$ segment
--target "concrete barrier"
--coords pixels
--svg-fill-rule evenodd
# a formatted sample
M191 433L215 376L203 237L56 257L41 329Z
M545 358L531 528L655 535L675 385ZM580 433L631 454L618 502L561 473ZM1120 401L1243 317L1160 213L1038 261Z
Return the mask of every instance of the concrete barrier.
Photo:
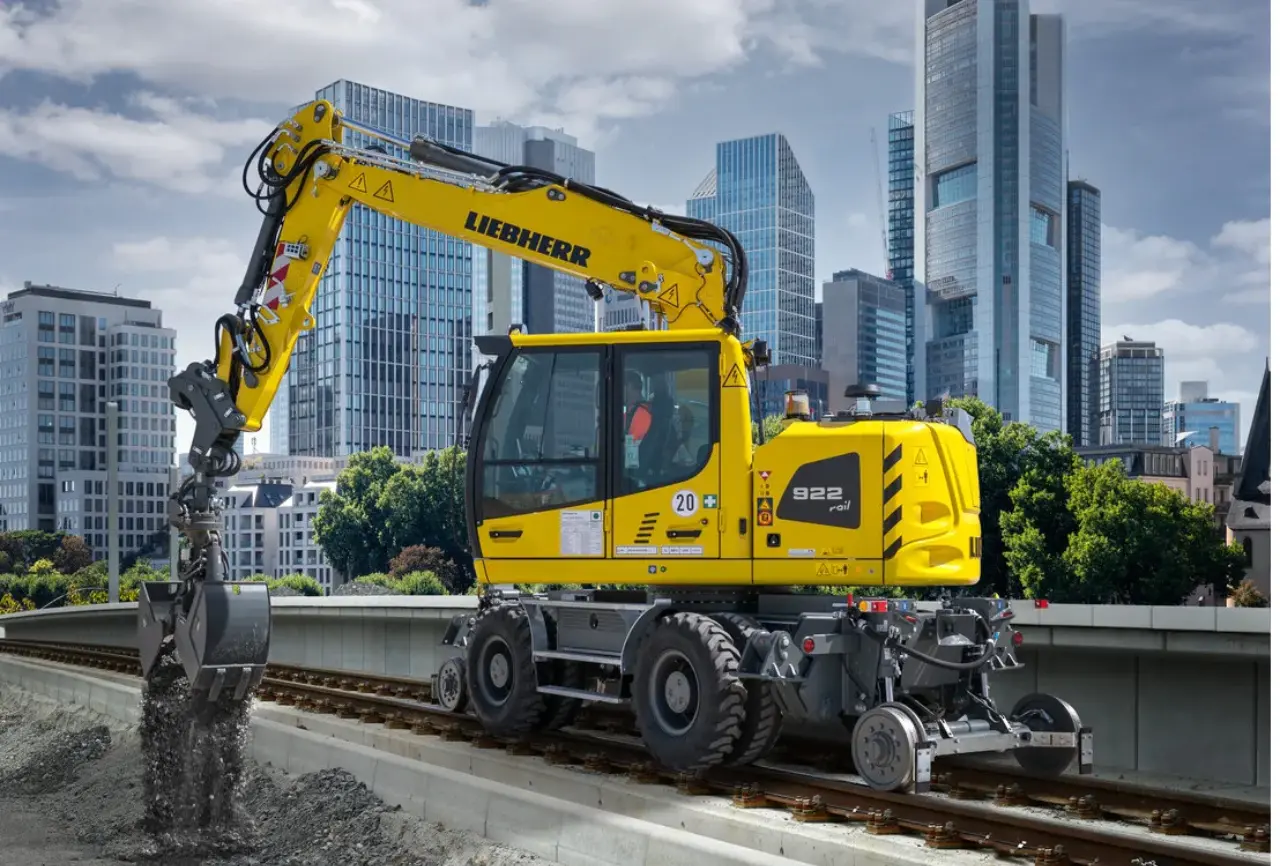
M1181 776L1234 785L1270 786L1270 610L1262 609L1057 605L1038 610L1031 602L1015 601L1016 627L1024 633L1023 669L990 677L998 705L1009 709L1020 696L1037 691L1055 693L1072 703L1095 732L1095 763L1101 768ZM474 611L478 601L472 596L275 597L271 657L272 662L428 680L444 659L443 633L453 615ZM135 604L62 608L0 616L0 632L11 638L134 646Z
M298 774L339 767L348 771L385 801L417 817L475 833L568 866L785 866L800 863L810 866L929 866L940 861L920 838L871 835L850 824L810 824L792 821L784 810L739 810L725 797L680 795L668 787L638 783L454 742L268 704L255 706L249 747L254 758ZM100 672L86 673L59 665L0 655L0 685L10 685L131 724L139 718L138 678ZM979 852L946 852L949 866L986 866L991 858Z

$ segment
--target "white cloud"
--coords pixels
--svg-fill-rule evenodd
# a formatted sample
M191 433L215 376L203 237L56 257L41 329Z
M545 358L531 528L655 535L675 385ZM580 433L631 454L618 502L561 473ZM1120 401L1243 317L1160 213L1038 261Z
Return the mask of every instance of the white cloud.
M105 263L108 269L122 282L121 293L145 299L164 312L165 324L177 330L177 360L180 368L192 362L211 358L214 350L213 324L220 315L234 311L234 297L246 269L252 242L238 244L226 238L208 237L176 238L165 235L113 243ZM177 435L180 459L185 461L185 449L192 439L193 423L187 414L179 413ZM266 450L266 426L256 434L260 450ZM244 448L250 447L246 437Z
M226 162L229 149L247 155L251 145L261 140L272 127L268 122L251 120L222 121L191 110L188 104L146 92L133 95L132 104L142 118L45 101L25 112L0 108L0 153L34 162L84 181L98 181L113 178L146 183L185 193L224 191L228 188Z
M1240 220L1227 222L1212 239L1207 250L1190 241L1159 235L1144 235L1134 230L1102 226L1102 297L1104 315L1119 305L1193 293L1238 304L1267 303L1270 295L1270 219Z
M1240 325L1227 323L1196 325L1177 319L1166 319L1149 324L1123 324L1102 326L1101 340L1104 345L1128 337L1141 341L1152 341L1165 352L1165 399L1174 398L1182 381L1208 380L1211 396L1241 403L1242 440L1253 411L1261 378L1261 361L1254 369L1255 352L1263 346L1263 340L1254 332Z
M632 117L671 99L678 83L733 68L756 43L771 41L769 26L776 0L648 0L644 3L598 2L594 0L491 0L483 5L465 0L279 0L268 8L250 0L209 3L196 0L64 0L43 16L15 6L0 14L0 70L32 69L83 82L108 73L134 73L151 86L213 97L291 104L304 101L319 87L339 77L508 116L534 111L584 118Z

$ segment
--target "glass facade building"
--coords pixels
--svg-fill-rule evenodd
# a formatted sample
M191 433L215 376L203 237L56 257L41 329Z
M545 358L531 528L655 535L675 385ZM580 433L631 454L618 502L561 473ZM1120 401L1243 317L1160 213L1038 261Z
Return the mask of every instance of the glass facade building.
M898 283L855 269L836 272L823 288L823 315L832 327L824 336L822 365L829 375L829 391L832 408L844 408L852 403L844 397L847 386L859 383L876 383L884 399L905 400L907 392L907 339L906 298L904 290Z
M1131 444L1161 445L1162 441L1161 418L1163 403L1164 364L1163 351L1152 342L1122 341L1100 347L1099 359L1098 399L1099 403L1098 430L1100 446Z
M595 331L596 311L581 279L496 252L477 247L477 260L492 275L486 295L476 294L475 322L485 322L485 327L476 326L478 333L505 333L511 324L523 323L529 333L574 333ZM474 129L474 153L510 164L534 166L588 184L595 184L595 153L577 145L577 139L560 129L554 130L543 127L524 127L504 120Z
M24 530L61 531L83 537L96 560L107 556L109 544L107 455L116 448L119 543L122 555L139 552L166 558L169 534L166 513L170 470L174 463L175 413L167 383L175 371L175 330L164 326L162 312L141 299L27 282L0 303L0 533ZM108 442L107 404L113 400L119 405L117 442Z
M349 214L314 302L315 329L301 335L286 381L288 454L342 457L385 444L400 456L452 445L458 398L470 373L473 244L414 226L356 205ZM317 92L350 118L404 139L423 134L471 152L474 119L471 110L428 102L341 79ZM376 143L365 135L347 129L344 144L360 149ZM407 158L407 153L378 142L394 156Z
M1100 349L1101 221L1100 192L1096 187L1076 179L1068 183L1067 256L1067 430L1075 445L1085 447L1097 444L1097 424L1098 354Z
M1066 299L1063 253L1066 192L1063 87L1063 22L1059 15L1030 15L1027 0L919 0L923 13L917 34L914 157L920 176L914 177L915 279L925 288L914 297L915 399L972 393L999 410L1005 419L1029 422L1040 430L1063 429L1066 376L1064 350Z
M890 114L888 126L888 235L890 278L903 288L905 304L907 354L906 359L906 400L915 402L915 300L916 292L914 272L915 243L914 239L915 187L915 127L913 110Z
M1162 445L1189 447L1197 445L1213 448L1225 455L1240 455L1239 429L1240 404L1218 400L1209 396L1208 382L1203 381L1190 381L1180 383L1179 400L1165 402L1162 417Z
M785 137L777 133L717 143L715 168L702 180L685 207L689 216L711 221L735 233L747 252L749 272L748 286L742 318L744 338L766 339L775 365L818 366L815 314L814 229L814 195Z

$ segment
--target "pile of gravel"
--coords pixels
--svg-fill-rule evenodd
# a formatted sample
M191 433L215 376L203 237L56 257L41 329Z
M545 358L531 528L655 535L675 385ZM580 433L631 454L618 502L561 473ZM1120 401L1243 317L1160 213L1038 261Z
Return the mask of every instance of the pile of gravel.
M296 776L246 760L238 781L214 789L215 795L233 797L221 811L195 808L197 802L209 803L188 785L170 805L171 825L152 833L147 828L156 811L144 793L160 794L154 768L144 768L138 731L77 709L71 710L7 687L0 694L0 828L6 813L42 816L60 834L59 849L38 861L44 866L103 862L160 864L176 866L551 866L545 859L423 821L384 803L348 772L336 769ZM218 756L219 750L188 736L191 753ZM226 766L214 760L199 763L218 774ZM73 840L82 849L69 854L63 850ZM8 865L0 851L0 866Z

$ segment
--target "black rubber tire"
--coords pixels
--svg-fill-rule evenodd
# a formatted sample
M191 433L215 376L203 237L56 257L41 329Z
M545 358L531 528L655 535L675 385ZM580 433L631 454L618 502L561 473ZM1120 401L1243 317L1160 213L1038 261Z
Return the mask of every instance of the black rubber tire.
M537 665L540 683L578 689L586 689L585 667L581 663L559 659L543 661ZM538 730L551 731L558 730L571 724L583 703L580 699L551 695L543 695L544 709L537 726ZM557 622L549 613L544 611L543 614L551 647L556 647Z
M1017 701L1009 718L1016 719L1027 710L1038 709L1043 711L1051 718L1051 723L1046 723L1042 718L1033 717L1027 721L1027 726L1034 731L1049 731L1057 733L1078 732L1081 727L1079 718L1074 709L1060 699L1047 694L1030 694ZM1014 757L1022 768L1028 772L1039 776L1054 777L1061 775L1077 760L1078 752L1075 748L1024 747L1013 750Z
M486 731L493 736L518 736L536 729L545 709L542 697L537 691L537 678L532 652L532 638L527 615L522 607L510 605L492 607L478 618L468 640L466 665L467 687L470 705ZM499 700L494 697L498 690L489 680L488 650L491 646L508 656L510 691Z
M783 731L783 711L776 699L772 688L765 682L758 680L745 680L745 713L740 736L722 763L727 766L744 766L752 764L769 754L777 743ZM741 657L753 634L767 632L748 616L734 613L712 614L713 619L722 625L731 637Z
M640 644L632 690L637 726L650 753L659 764L676 771L696 771L720 764L732 750L741 733L746 711L746 689L736 675L740 656L729 633L719 623L707 616L688 612L677 612L661 618L650 625ZM681 656L693 674L696 688L690 695L696 699L694 716L687 729L674 734L664 729L659 714L667 702L661 693L655 693L653 683L661 659L668 650Z

